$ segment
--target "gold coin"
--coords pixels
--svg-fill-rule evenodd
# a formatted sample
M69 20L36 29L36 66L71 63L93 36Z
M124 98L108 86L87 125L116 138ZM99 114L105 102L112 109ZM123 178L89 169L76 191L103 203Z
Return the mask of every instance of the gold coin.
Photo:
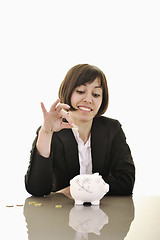
M34 206L42 206L42 203L35 203Z
M29 205L34 205L38 202L34 202L32 201L33 202L28 202Z
M6 207L14 207L14 205L6 205Z
M24 206L22 204L18 204L15 206L19 207Z
M62 208L62 205L55 205L55 208Z

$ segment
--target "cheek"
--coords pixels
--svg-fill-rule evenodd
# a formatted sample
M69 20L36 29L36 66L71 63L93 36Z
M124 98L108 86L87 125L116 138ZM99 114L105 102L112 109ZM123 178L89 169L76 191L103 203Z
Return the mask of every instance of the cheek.
M73 106L75 101L74 98L75 98L73 93L70 99L71 105Z
M97 103L97 108L96 112L98 113L99 110L102 104L102 100L98 102Z
M78 99L77 95L73 93L71 96L71 100L69 101L71 101L71 105L74 106L77 104L78 100Z
M101 108L100 107L102 103L102 98L100 98L97 102L97 108Z

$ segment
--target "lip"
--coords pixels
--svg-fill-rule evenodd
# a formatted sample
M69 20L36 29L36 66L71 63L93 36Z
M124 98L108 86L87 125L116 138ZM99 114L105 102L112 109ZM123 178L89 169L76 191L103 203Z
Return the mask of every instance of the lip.
M77 107L79 108L77 109L81 109L79 110L86 112L91 112L92 110L93 109L87 106L81 105Z

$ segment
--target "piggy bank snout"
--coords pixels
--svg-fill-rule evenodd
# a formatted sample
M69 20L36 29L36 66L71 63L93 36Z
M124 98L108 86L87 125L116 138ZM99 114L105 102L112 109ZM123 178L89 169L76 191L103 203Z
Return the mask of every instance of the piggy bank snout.
M109 185L106 183L104 183L104 189L105 195L109 190Z

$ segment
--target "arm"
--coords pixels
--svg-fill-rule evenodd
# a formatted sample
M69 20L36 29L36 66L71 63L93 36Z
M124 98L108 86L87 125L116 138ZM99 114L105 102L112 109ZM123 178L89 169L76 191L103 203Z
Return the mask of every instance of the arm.
M135 168L134 164L128 144L126 142L126 138L120 124L118 124L112 143L110 155L111 160L110 171L109 175L105 180L110 186L110 190L107 195L131 195L132 193L135 180Z
M42 196L50 194L50 193L52 190L52 158L51 153L49 157L45 157L39 154L36 145L40 130L40 127L37 131L37 135L33 143L31 152L30 153L30 159L29 166L27 172L25 176L25 186L27 191L31 194L35 196Z
M69 105L59 103L58 99L51 107L49 113L45 108L43 103L41 103L44 118L44 122L42 127L38 129L37 133L37 137L36 137L32 147L30 158L30 162L27 173L25 176L25 182L26 190L31 194L35 196L42 196L50 194L52 190L52 183L53 179L52 172L53 154L51 148L51 144L52 140L53 132L59 131L64 128L69 128L73 127L73 122L70 116L62 109L69 109ZM64 123L61 119L66 118L68 122Z

